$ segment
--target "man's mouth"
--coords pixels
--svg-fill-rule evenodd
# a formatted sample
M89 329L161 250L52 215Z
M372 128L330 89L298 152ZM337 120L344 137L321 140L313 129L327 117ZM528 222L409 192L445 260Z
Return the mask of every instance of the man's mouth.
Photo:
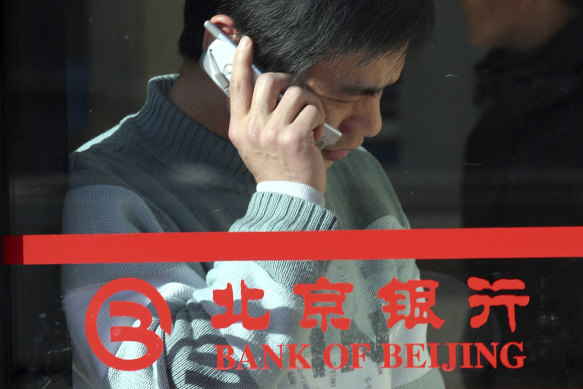
M345 158L352 149L334 150L323 149L322 152L324 159L335 162Z

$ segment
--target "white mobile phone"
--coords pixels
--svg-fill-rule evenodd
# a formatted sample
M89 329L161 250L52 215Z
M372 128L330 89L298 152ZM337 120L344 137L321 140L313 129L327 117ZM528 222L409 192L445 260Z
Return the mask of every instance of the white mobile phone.
M200 59L200 64L203 69L220 89L229 97L229 88L231 76L232 65L236 48L235 44L217 27L213 25L209 20L204 23L205 28L216 38L202 55ZM316 145L319 149L335 144L341 136L341 132L335 128L325 123L323 132L320 138L317 140ZM263 73L257 66L252 65L255 80Z

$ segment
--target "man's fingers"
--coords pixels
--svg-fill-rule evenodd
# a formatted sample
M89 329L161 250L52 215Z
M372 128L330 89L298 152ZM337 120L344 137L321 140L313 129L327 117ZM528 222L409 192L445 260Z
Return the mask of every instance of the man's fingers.
M251 104L253 92L253 72L251 67L253 58L253 48L251 39L245 35L240 41L234 56L230 87L230 98L231 116L236 118L245 116L249 110Z
M251 105L251 110L263 115L267 115L274 111L278 103L281 94L285 91L289 84L290 75L282 73L265 73L258 78L254 87L253 96L253 101Z
M281 118L283 123L286 124L292 123L304 108L309 105L313 105L324 119L324 108L319 98L315 95L306 89L294 86L286 90L280 102L280 104L276 109L277 113Z
M293 126L294 130L301 129L309 129L310 131L305 134L306 139L310 139L311 143L314 143L316 139L320 137L325 121L325 116L320 108L313 104L309 104L304 107L299 113L297 117L295 118Z

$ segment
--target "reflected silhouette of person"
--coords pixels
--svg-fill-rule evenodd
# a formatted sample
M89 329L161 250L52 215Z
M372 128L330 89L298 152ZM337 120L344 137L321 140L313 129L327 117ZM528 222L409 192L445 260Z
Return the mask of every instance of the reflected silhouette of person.
M583 1L571 0L463 0L462 5L468 28L469 40L475 45L490 49L484 59L475 66L475 102L481 110L480 118L466 141L462 194L464 227L560 226L583 225L583 19L581 12ZM522 330L514 337L524 341L528 353L527 366L534 368L528 385L563 386L583 383L577 365L583 345L578 329L583 322L581 311L583 302L575 291L583 274L583 262L575 259L505 260L467 261L466 271L494 280L501 278L521 278L526 284L532 301L518 319Z

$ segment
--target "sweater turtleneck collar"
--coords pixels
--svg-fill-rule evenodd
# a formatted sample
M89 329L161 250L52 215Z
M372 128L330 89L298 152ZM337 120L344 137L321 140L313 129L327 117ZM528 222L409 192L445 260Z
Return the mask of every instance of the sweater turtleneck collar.
M180 110L169 100L167 96L176 79L177 75L165 75L152 78L148 85L147 100L145 105L133 119L137 121L140 129L145 137L151 140L150 145L159 149L151 151L159 155L160 147L164 155L175 163L179 162L209 165L219 169L236 181L246 187L255 186L255 180L244 164L237 151L231 142L216 135L193 120Z

